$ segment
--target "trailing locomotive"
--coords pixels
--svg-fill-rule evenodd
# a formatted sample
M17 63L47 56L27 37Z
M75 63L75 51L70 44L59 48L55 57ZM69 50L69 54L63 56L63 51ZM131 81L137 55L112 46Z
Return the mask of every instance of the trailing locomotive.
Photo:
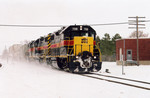
M61 28L61 29L56 32L52 33L50 33L46 36L38 39L29 43L28 46L29 50L28 51L28 57L31 61L31 59L38 60L41 62L46 62L51 65L67 71L80 73L89 72L95 72L100 70L101 68L102 62L100 49L96 44L95 37L96 39L96 33L94 29L87 25L72 25L70 26ZM57 64L53 64L53 62L57 62Z

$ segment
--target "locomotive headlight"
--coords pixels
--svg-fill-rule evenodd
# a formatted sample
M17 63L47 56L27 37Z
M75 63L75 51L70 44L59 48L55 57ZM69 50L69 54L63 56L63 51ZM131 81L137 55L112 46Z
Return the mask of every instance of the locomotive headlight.
M80 58L78 57L80 56L76 56L76 59Z
M96 56L94 56L94 59L96 59Z

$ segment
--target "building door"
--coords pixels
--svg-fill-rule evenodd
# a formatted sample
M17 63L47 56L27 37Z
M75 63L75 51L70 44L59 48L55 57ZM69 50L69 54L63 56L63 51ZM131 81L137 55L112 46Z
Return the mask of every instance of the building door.
M127 60L132 60L132 50L131 49L127 49Z

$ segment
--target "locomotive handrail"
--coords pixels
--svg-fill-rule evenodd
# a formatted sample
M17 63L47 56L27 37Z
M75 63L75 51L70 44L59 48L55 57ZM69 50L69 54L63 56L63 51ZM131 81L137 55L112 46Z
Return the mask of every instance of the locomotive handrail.
M71 49L70 54L71 55L71 53L72 52L74 48L72 48L72 51ZM69 57L69 61L70 63L70 58L72 57L70 56Z
M102 60L101 55L100 46L99 45L95 45L98 50L100 54L99 59L100 57L100 63ZM99 41L97 44L100 43Z
M70 41L70 37L64 37L69 39L67 46L67 55L69 52L69 47ZM68 61L68 56L67 58L67 63Z

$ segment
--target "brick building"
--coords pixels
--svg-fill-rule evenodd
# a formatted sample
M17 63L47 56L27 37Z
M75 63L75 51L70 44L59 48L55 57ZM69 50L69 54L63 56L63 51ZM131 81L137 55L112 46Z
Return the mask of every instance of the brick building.
M118 65L122 64L122 62L123 60L123 63L128 64L137 64L137 39L119 39L121 40L117 40L116 43L116 61ZM139 64L142 65L150 65L150 38L140 38L139 41Z

